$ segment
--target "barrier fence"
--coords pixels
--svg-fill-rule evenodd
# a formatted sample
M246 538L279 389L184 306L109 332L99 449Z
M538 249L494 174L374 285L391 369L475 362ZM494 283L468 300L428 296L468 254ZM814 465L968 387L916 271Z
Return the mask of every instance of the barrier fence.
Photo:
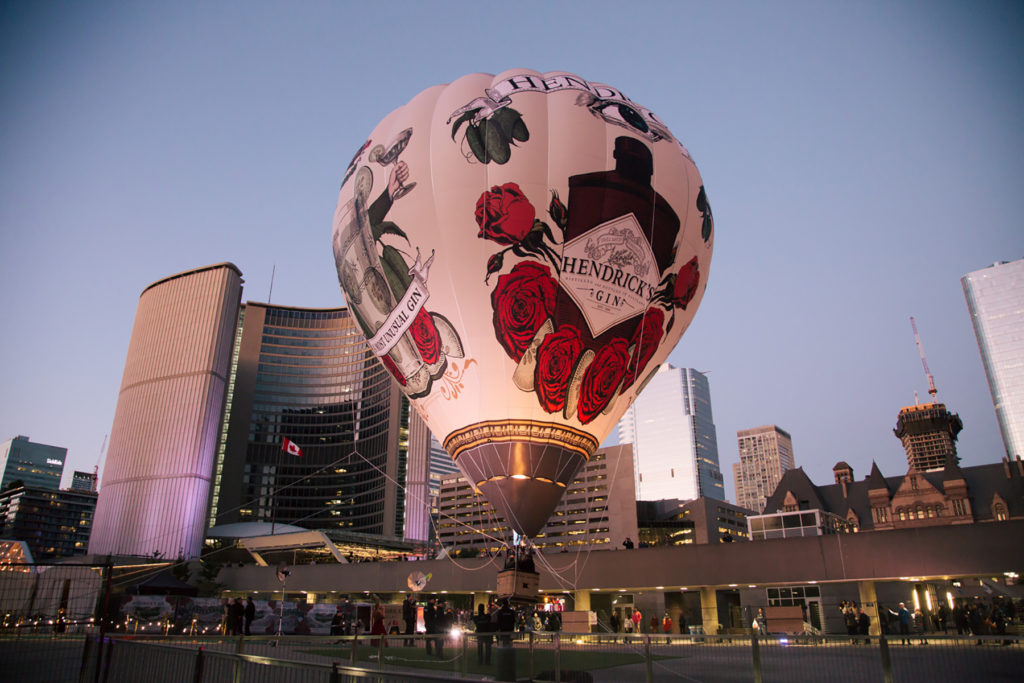
M487 636L479 638L472 632L441 636L393 636L382 639L352 636L308 636L213 638L138 636L101 637L97 634L0 635L0 662L6 679L79 683L228 682L279 683L360 681L370 679L388 682L515 680L591 682L720 681L823 681L864 682L1018 680L1024 668L1024 639L1014 636L914 636L908 645L882 637L816 636L786 637L577 634L534 632L491 635L490 661L487 657Z

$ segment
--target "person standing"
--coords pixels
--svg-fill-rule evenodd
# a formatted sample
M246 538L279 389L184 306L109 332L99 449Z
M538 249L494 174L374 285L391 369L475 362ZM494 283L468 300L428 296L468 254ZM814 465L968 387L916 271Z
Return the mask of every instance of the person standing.
M223 635L227 636L231 635L231 601L226 598L222 600L222 621L221 630Z
M938 628L941 629L944 634L948 632L948 623L950 614L949 609L945 603L940 605L937 614L938 624Z
M864 644L870 644L869 632L870 624L870 617L865 613L861 607L857 607L857 612L858 634L865 636Z
M897 618L902 644L910 644L910 630L911 614L904 603L900 602L898 606L898 610L894 612L890 610L890 613Z
M643 617L642 613L638 608L634 608L631 618L634 628L634 632L638 633L642 633L642 621Z
M764 612L763 608L759 608L755 619L758 629L758 634L763 637L767 635L766 616Z
M246 636L251 636L251 625L255 617L255 605L251 594L247 599L244 611L244 632Z
M440 601L436 609L435 627L439 636L435 642L436 650L436 654L439 659L443 659L444 643L453 624L453 614L451 610L444 601Z
M512 635L515 629L516 616L515 612L511 607L508 598L502 598L501 606L497 613L497 630L499 634L502 647L510 647L512 642Z
M926 627L926 618L921 609L918 606L913 613L913 618L915 629L920 637L922 645L927 644L927 641L925 637Z
M385 617L385 612L383 606L378 599L375 601L371 616L371 626L370 635L381 636L386 635L386 629L384 621ZM381 642L375 639L370 642L375 648ZM383 643L386 643L386 639L384 639Z
M477 613L473 619L475 627L477 645L478 665L490 665L493 639L493 634L496 624L492 623L491 616L486 610L484 604L480 602Z
M404 633L406 637L404 644L407 648L414 645L414 641L411 636L415 633L417 605L414 595L409 594L403 602L402 609L402 616L405 628Z
M438 616L437 607L435 599L431 598L424 610L424 622L426 634L427 635L425 648L428 655L432 654L435 643L435 636L437 632L436 628L436 624Z
M245 609L241 598L235 598L232 602L230 611L231 619L231 629L232 635L242 635Z

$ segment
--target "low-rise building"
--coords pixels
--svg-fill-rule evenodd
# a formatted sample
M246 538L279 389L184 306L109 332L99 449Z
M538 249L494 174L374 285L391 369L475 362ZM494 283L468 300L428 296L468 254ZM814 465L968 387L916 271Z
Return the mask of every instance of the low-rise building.
M703 497L695 500L683 501L677 500L637 501L638 529L638 542L641 547L669 545L703 544L746 540L748 536L747 517L755 512L721 500Z
M942 470L920 471L912 464L903 476L884 477L875 462L866 479L856 481L850 466L841 461L833 468L835 483L817 487L800 467L786 473L765 506L765 514L748 518L752 540L841 532L882 531L905 528L995 522L1024 518L1024 460L1011 461L1004 457L1001 463L960 468L951 458Z
M53 490L35 487L19 487L0 492L0 538L23 541L27 544L35 561L41 561L85 555L92 526L97 497L97 493L66 490Z

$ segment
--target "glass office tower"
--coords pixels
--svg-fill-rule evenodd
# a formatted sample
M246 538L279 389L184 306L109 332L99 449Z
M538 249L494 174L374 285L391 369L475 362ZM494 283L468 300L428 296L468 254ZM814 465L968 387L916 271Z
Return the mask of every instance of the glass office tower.
M617 426L620 443L632 443L634 448L634 471L637 500L681 499L688 500L704 497L725 500L723 480L719 466L716 431L712 415L709 383L705 375L691 368L680 369L665 364L658 371L624 415Z
M403 535L405 497L403 490L409 434L409 408L389 375L370 352L354 320L346 308L310 309L246 302L240 323L229 384L229 393L210 509L211 524L252 521L286 524L321 530L344 530L397 538ZM302 456L290 455L281 449L285 437L302 448Z
M1007 455L1011 458L1024 457L1024 258L1010 262L1001 262L966 275L961 280Z
M59 489L67 453L66 448L31 442L28 436L18 436L0 445L0 491L8 488L10 484L20 481L24 486Z

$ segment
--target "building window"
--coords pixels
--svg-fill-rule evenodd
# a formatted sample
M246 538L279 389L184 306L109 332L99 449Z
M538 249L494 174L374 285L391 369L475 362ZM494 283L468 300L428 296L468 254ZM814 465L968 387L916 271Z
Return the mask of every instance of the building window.
M996 503L993 507L993 515L996 521L1004 521L1008 518L1005 506L1001 503Z
M964 499L956 499L952 501L953 513L956 516L963 516L967 514L966 506Z

